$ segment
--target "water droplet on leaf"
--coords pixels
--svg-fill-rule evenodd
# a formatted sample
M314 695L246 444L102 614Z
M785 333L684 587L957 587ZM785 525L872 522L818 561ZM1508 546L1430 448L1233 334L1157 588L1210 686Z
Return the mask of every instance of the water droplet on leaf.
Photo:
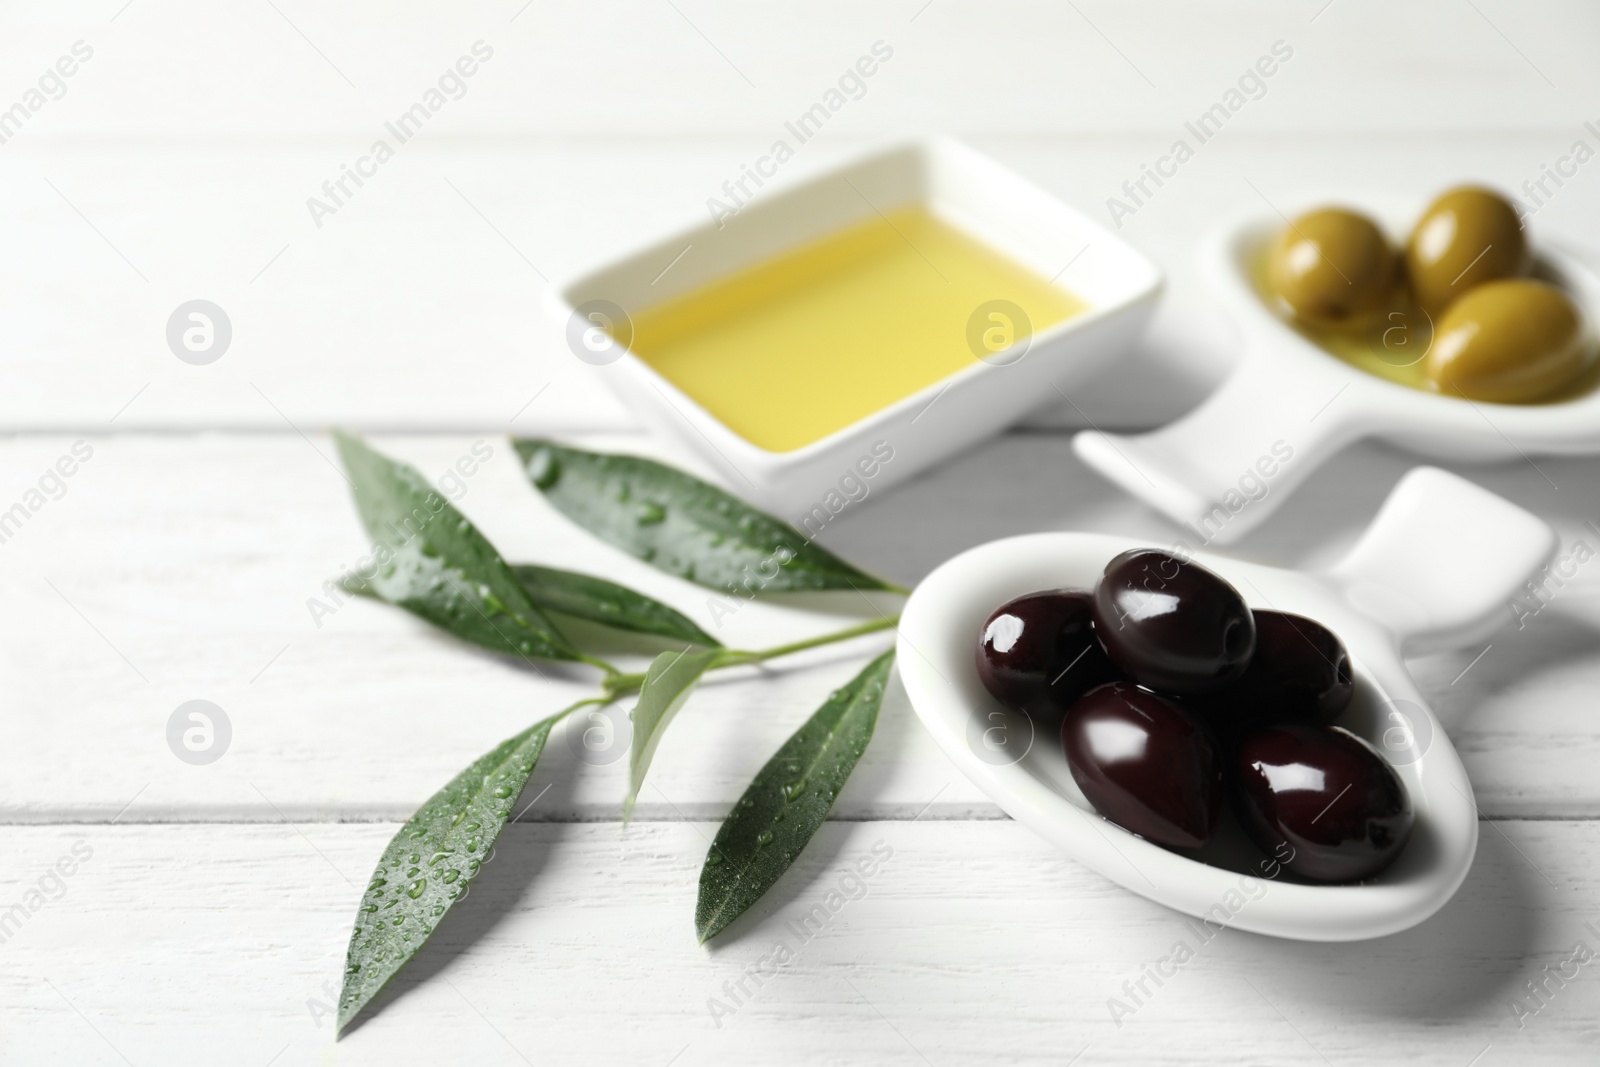
M529 458L527 475L536 487L542 490L552 488L561 478L561 463L549 449L542 449Z

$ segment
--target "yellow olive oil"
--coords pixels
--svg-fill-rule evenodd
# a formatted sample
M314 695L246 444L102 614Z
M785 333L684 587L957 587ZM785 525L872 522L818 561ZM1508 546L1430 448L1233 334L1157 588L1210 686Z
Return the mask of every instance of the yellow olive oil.
M633 320L632 351L742 437L771 452L799 449L963 369L1009 342L1013 331L1036 334L1087 309L1085 301L917 206L839 231L636 314ZM992 319L980 309L999 300L1021 309L1029 324L1019 327L1006 313Z

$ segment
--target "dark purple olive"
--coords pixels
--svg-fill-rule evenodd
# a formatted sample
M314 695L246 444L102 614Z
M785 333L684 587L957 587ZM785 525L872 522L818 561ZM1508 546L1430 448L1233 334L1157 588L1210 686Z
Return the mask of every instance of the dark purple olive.
M1348 707L1354 691L1349 655L1338 637L1321 624L1301 616L1275 611L1255 611L1256 648L1242 682L1268 715L1308 719L1329 724Z
M1199 695L1217 692L1243 675L1255 647L1255 626L1251 611L1234 587L1201 566L1150 548L1123 552L1109 562L1092 595L1095 632L1112 662L1141 684L1161 692L1179 695Z
M1212 725L1226 733L1284 722L1330 723L1348 707L1354 691L1349 655L1339 638L1324 626L1305 617L1281 612L1258 610L1253 613L1256 630L1256 649L1242 678L1218 693L1196 699L1191 705Z
M1089 593L1078 591L1058 590L1033 593L1010 601L992 614L985 624L977 646L976 665L981 681L998 702L1053 726L1078 697L1091 688L1119 676L1093 635Z
M1089 691L1070 708L1062 724L1061 738L1072 776L1095 809L1109 820L1159 845L1195 849L1211 841L1221 807L1221 763L1211 736L1196 718L1166 699L1127 682L1111 682Z
M1351 882L1371 877L1390 864L1404 846L1412 830L1414 814L1406 788L1392 767L1371 745L1343 728L1311 724L1286 724L1262 730L1243 739L1235 758L1234 803L1243 827L1256 844L1297 875L1319 882Z

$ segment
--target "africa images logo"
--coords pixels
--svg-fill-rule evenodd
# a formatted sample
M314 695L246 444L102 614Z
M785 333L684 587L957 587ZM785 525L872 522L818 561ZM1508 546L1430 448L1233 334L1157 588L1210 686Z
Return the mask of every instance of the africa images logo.
M392 120L384 123L385 130L394 139L394 145L381 136L371 144L367 153L357 158L354 165L341 164L340 175L322 182L322 197L307 197L306 205L315 226L320 230L325 217L336 214L368 180L377 176L380 166L395 158L397 147L405 144L417 135L427 123L451 101L462 99L468 92L468 81L494 54L494 49L481 39L472 44L469 55L461 55L452 67L446 69L418 100Z

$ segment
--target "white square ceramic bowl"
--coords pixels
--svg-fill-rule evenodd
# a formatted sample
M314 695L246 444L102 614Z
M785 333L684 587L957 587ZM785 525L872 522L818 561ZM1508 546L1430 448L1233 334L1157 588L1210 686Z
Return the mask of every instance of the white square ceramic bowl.
M1093 375L1134 338L1153 310L1163 282L1158 268L1146 257L1083 215L1014 173L958 142L937 138L890 149L783 190L768 191L719 226L710 220L551 289L571 347L646 421L684 438L724 474L735 491L799 524L879 442L887 442L894 459L880 466L869 485L879 491L1000 430ZM973 364L807 446L786 452L769 451L740 436L622 345L609 352L597 324L618 338L631 337L630 315L850 225L916 204L1089 302L1089 311L1034 334L1021 357L1009 350Z

